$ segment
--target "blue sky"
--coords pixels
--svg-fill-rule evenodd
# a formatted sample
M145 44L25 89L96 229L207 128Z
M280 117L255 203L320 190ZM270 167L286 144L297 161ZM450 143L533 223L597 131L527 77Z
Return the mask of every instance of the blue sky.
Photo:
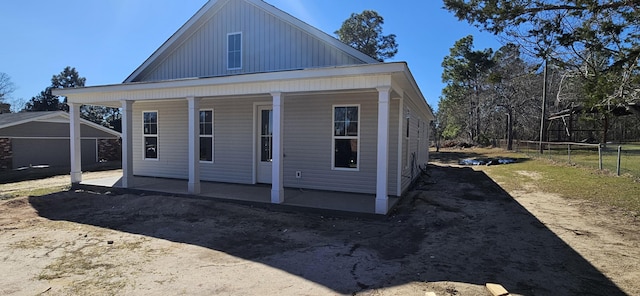
M81 75L87 79L86 86L120 83L147 58L199 9L205 4L207 0L69 0L63 1L22 0L18 1L4 1L0 6L0 27L3 33L0 48L0 71L8 74L17 88L12 98L26 102L48 86L52 76L61 72L65 66L75 67ZM400 52L391 61L406 61L425 97L430 105L436 109L443 85L441 81L441 63L454 42L467 35L474 35L475 49L500 48L497 38L456 19L453 15L442 8L442 2L434 0L265 0L270 4L332 35L353 12L359 13L366 9L374 10L384 17L383 34L396 34Z

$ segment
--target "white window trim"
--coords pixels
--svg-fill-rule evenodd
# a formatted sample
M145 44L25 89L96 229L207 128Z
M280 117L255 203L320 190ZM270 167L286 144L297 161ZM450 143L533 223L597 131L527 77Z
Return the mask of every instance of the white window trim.
M160 143L159 130L160 132L159 123L159 114L158 110L146 110L141 112L142 120L142 156L143 160L154 161L158 161L160 158L159 149ZM146 113L150 113L155 111L157 120L156 125L156 133L155 135L151 134L145 134L144 131L144 114ZM156 154L156 158L147 158L146 156L145 137L147 137L148 136L155 136L157 140L156 141L156 145L157 149Z
M200 111L211 111L212 116L211 117L212 123L211 121L212 127L212 134L210 135L201 135L199 132L198 135L200 139L204 137L207 138L211 138L212 140L211 158L212 160L211 161L199 160L201 164L202 163L210 164L214 163L215 155L215 148L214 150L215 144L215 136L214 138L215 130L215 122L214 117L215 119L215 114L213 108L209 108L205 109L200 109L198 113L199 116ZM198 128L200 125L200 120L199 122L200 117L198 117L198 122L199 120Z
M360 150L361 141L360 137L361 133L361 125L362 121L361 114L361 108L360 104L338 104L332 105L331 112L332 112L331 131L331 143L332 141L331 149L331 169L339 171L360 171L360 161L361 155ZM335 136L335 107L358 107L358 136ZM338 139L353 139L353 138L357 139L357 168L351 168L335 167L335 140Z
M243 36L242 32L233 32L227 34L226 43L226 52L227 70L241 70L243 65L243 57L242 59L243 53ZM229 62L229 36L231 36L232 35L240 35L240 66L238 67L230 67Z

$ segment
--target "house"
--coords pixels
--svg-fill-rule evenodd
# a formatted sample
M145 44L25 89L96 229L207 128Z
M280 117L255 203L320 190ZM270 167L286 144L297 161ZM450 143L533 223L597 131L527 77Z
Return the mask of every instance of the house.
M189 194L199 194L202 181L225 182L245 184L271 183L271 203L284 202L284 187L371 194L377 214L389 211L389 196L400 196L418 175L419 168L427 163L429 128L434 116L405 62L381 63L261 0L210 0L121 84L54 90L54 94L68 97L72 122L71 133L78 140L78 109L84 104L122 108L123 120L123 187L133 187L133 176L149 176L186 180ZM81 182L80 149L77 142L72 153L72 183Z
M6 113L0 114L0 170L13 169L35 165L46 165L52 167L70 167L70 161L70 117L65 111L47 111L45 112L34 112ZM86 166L97 163L101 160L114 160L119 157L119 143L120 133L89 121L82 120L78 122L82 135L79 144L79 151L82 157L82 164Z

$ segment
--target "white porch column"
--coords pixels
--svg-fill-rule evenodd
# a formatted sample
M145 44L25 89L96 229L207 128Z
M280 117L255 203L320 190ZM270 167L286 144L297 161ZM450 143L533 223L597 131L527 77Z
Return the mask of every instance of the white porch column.
M69 103L70 130L70 161L71 169L70 173L71 183L74 184L80 183L82 180L81 161L81 146L80 123L80 119L79 110L82 104Z
M273 116L272 151L272 180L271 203L280 203L284 202L283 173L283 133L282 135L283 127L282 92L273 92L271 94L273 98Z
M200 98L188 97L188 163L189 169L188 192L191 194L198 194L201 192L200 181L200 174L199 151L200 147L199 126L199 114Z
M375 212L378 214L387 214L389 206L388 201L388 173L389 137L390 87L379 87L378 90L379 94L378 101L378 116L377 161L377 180L376 191Z
M121 182L123 188L133 188L133 149L132 132L133 106L132 108L133 101L125 100L121 100L122 108L122 117L121 121L122 127L122 164L123 176Z

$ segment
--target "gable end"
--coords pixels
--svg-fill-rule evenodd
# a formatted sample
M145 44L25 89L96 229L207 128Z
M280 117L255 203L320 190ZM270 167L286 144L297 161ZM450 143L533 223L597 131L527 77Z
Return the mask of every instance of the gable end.
M156 81L202 77L212 77L256 73L374 63L378 62L321 31L260 0L218 0L208 2L128 78L124 82ZM234 48L240 54L233 59L239 61L240 67L236 64L229 66L230 58L228 39L230 35L240 33L240 48Z

